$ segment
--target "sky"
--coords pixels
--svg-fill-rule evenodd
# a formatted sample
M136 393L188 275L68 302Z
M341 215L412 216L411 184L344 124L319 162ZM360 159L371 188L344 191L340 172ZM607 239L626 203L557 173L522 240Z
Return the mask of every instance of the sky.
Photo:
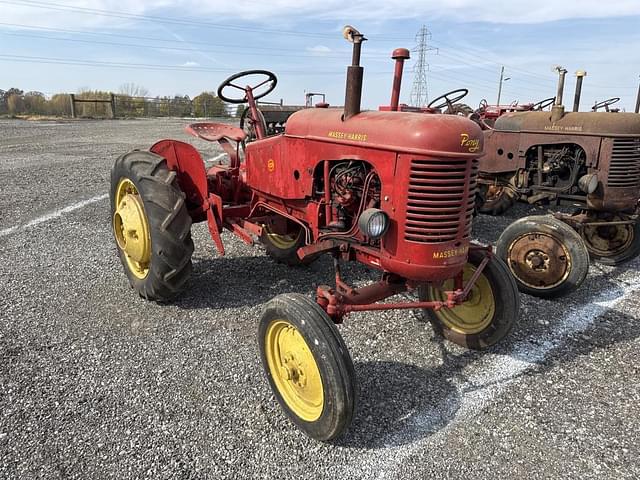
M596 101L620 96L619 107L633 112L640 76L640 0L526 0L374 0L368 1L300 0L147 0L124 2L113 0L0 0L0 89L17 88L49 94L87 89L118 91L123 84L134 83L147 89L152 96L196 95L203 91L216 91L219 84L229 75L247 69L268 69L278 76L278 86L266 100L303 105L305 92L324 92L330 105L343 105L346 67L351 61L351 45L342 38L342 27L350 23L366 36L361 63L365 68L363 106L372 109L389 103L393 66L390 54L395 47L411 48L413 57L406 64L401 101L409 103L414 74L416 35L424 24L430 32L427 73L429 100L452 89L467 88L470 92L464 102L474 107L484 98L491 104L497 100L501 66L505 69L501 103L535 102L555 95L557 80L554 66L561 65L568 70L564 105L572 106L576 70L587 70L580 109L588 109Z

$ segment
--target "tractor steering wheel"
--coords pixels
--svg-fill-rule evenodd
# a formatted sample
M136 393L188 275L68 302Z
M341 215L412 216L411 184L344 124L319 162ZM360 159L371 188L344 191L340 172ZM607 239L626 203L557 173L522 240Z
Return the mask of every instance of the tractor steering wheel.
M476 111L483 111L487 109L488 107L488 102L486 99L482 99L479 104L478 110Z
M453 110L453 103L457 102L463 98L469 93L468 89L463 88L461 89L453 90L442 95L436 98L429 103L427 107L436 109L440 109L447 106L448 110ZM449 95L453 95L455 94L459 94L453 98L449 98ZM436 103L442 100L444 99L444 102L440 103Z
M541 111L543 110L554 103L556 99L556 97L555 96L540 101L532 105L532 110L537 111Z
M614 97L598 103L597 103L592 107L592 111L596 111L599 109L604 107L607 111L609 106L618 102L621 99L618 97Z
M257 100L269 94L276 86L277 82L277 78L274 73L264 70L250 70L238 73L231 76L222 82L219 87L217 93L218 97L227 103L236 104L246 103L249 100L247 94L250 89L254 100ZM262 81L258 81L254 86L241 86L234 83L234 81L246 76L255 76L255 75L268 77ZM223 90L228 87L237 89L243 92L243 98L232 98L223 94ZM266 90L258 93L254 93L259 89L266 85Z

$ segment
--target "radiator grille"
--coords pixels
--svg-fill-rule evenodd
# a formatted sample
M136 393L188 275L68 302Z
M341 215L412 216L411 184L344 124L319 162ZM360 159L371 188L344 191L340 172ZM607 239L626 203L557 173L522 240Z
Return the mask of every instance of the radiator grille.
M405 240L424 243L438 243L461 239L469 238L477 184L478 160L474 160L470 166L467 159L455 160L450 159L442 160L412 160L407 195L407 211L405 223Z
M620 187L624 188L635 187L640 187L640 138L616 138L613 142L612 154L607 184L610 187Z

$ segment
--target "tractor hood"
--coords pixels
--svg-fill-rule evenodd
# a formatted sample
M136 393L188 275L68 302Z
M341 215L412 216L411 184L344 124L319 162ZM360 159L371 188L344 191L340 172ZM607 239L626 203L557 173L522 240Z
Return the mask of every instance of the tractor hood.
M460 157L472 155L476 157L482 155L483 141L483 133L476 123L460 116L389 111L390 112L372 111L361 112L346 121L342 121L343 109L312 108L296 112L287 120L285 134L289 136L334 143L339 143L384 150L429 155Z
M554 123L551 120L551 112L518 112L505 114L496 120L494 127L496 131L511 132L544 132L563 133L575 135L623 136L640 136L640 115L632 113L582 112L566 113L561 119Z

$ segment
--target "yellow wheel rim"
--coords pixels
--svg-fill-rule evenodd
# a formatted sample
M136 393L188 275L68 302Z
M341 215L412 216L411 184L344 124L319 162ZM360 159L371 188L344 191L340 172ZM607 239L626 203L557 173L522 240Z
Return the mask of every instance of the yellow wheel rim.
M139 279L144 279L148 274L152 251L149 224L144 208L142 199L134 183L129 178L122 178L118 184L114 200L115 208L113 219L113 228L117 244L125 256L130 271Z
M302 227L297 233L289 234L281 234L273 233L269 225L264 225L263 228L266 233L270 243L276 248L284 250L292 248L295 246L303 232Z
M453 308L443 308L434 312L439 321L452 331L465 335L475 334L484 330L492 323L495 313L495 297L489 281L482 272L473 286L467 300L463 303ZM447 296L442 292L455 289L453 280L447 280L441 289L436 289L430 286L427 290L429 299L445 301ZM464 283L468 282L476 269L473 265L468 264L464 267L463 276Z
M270 323L265 334L265 353L269 371L278 391L291 411L304 421L313 422L321 416L323 410L324 398L322 381L317 363L305 340L298 330L292 324L285 320L275 320Z

